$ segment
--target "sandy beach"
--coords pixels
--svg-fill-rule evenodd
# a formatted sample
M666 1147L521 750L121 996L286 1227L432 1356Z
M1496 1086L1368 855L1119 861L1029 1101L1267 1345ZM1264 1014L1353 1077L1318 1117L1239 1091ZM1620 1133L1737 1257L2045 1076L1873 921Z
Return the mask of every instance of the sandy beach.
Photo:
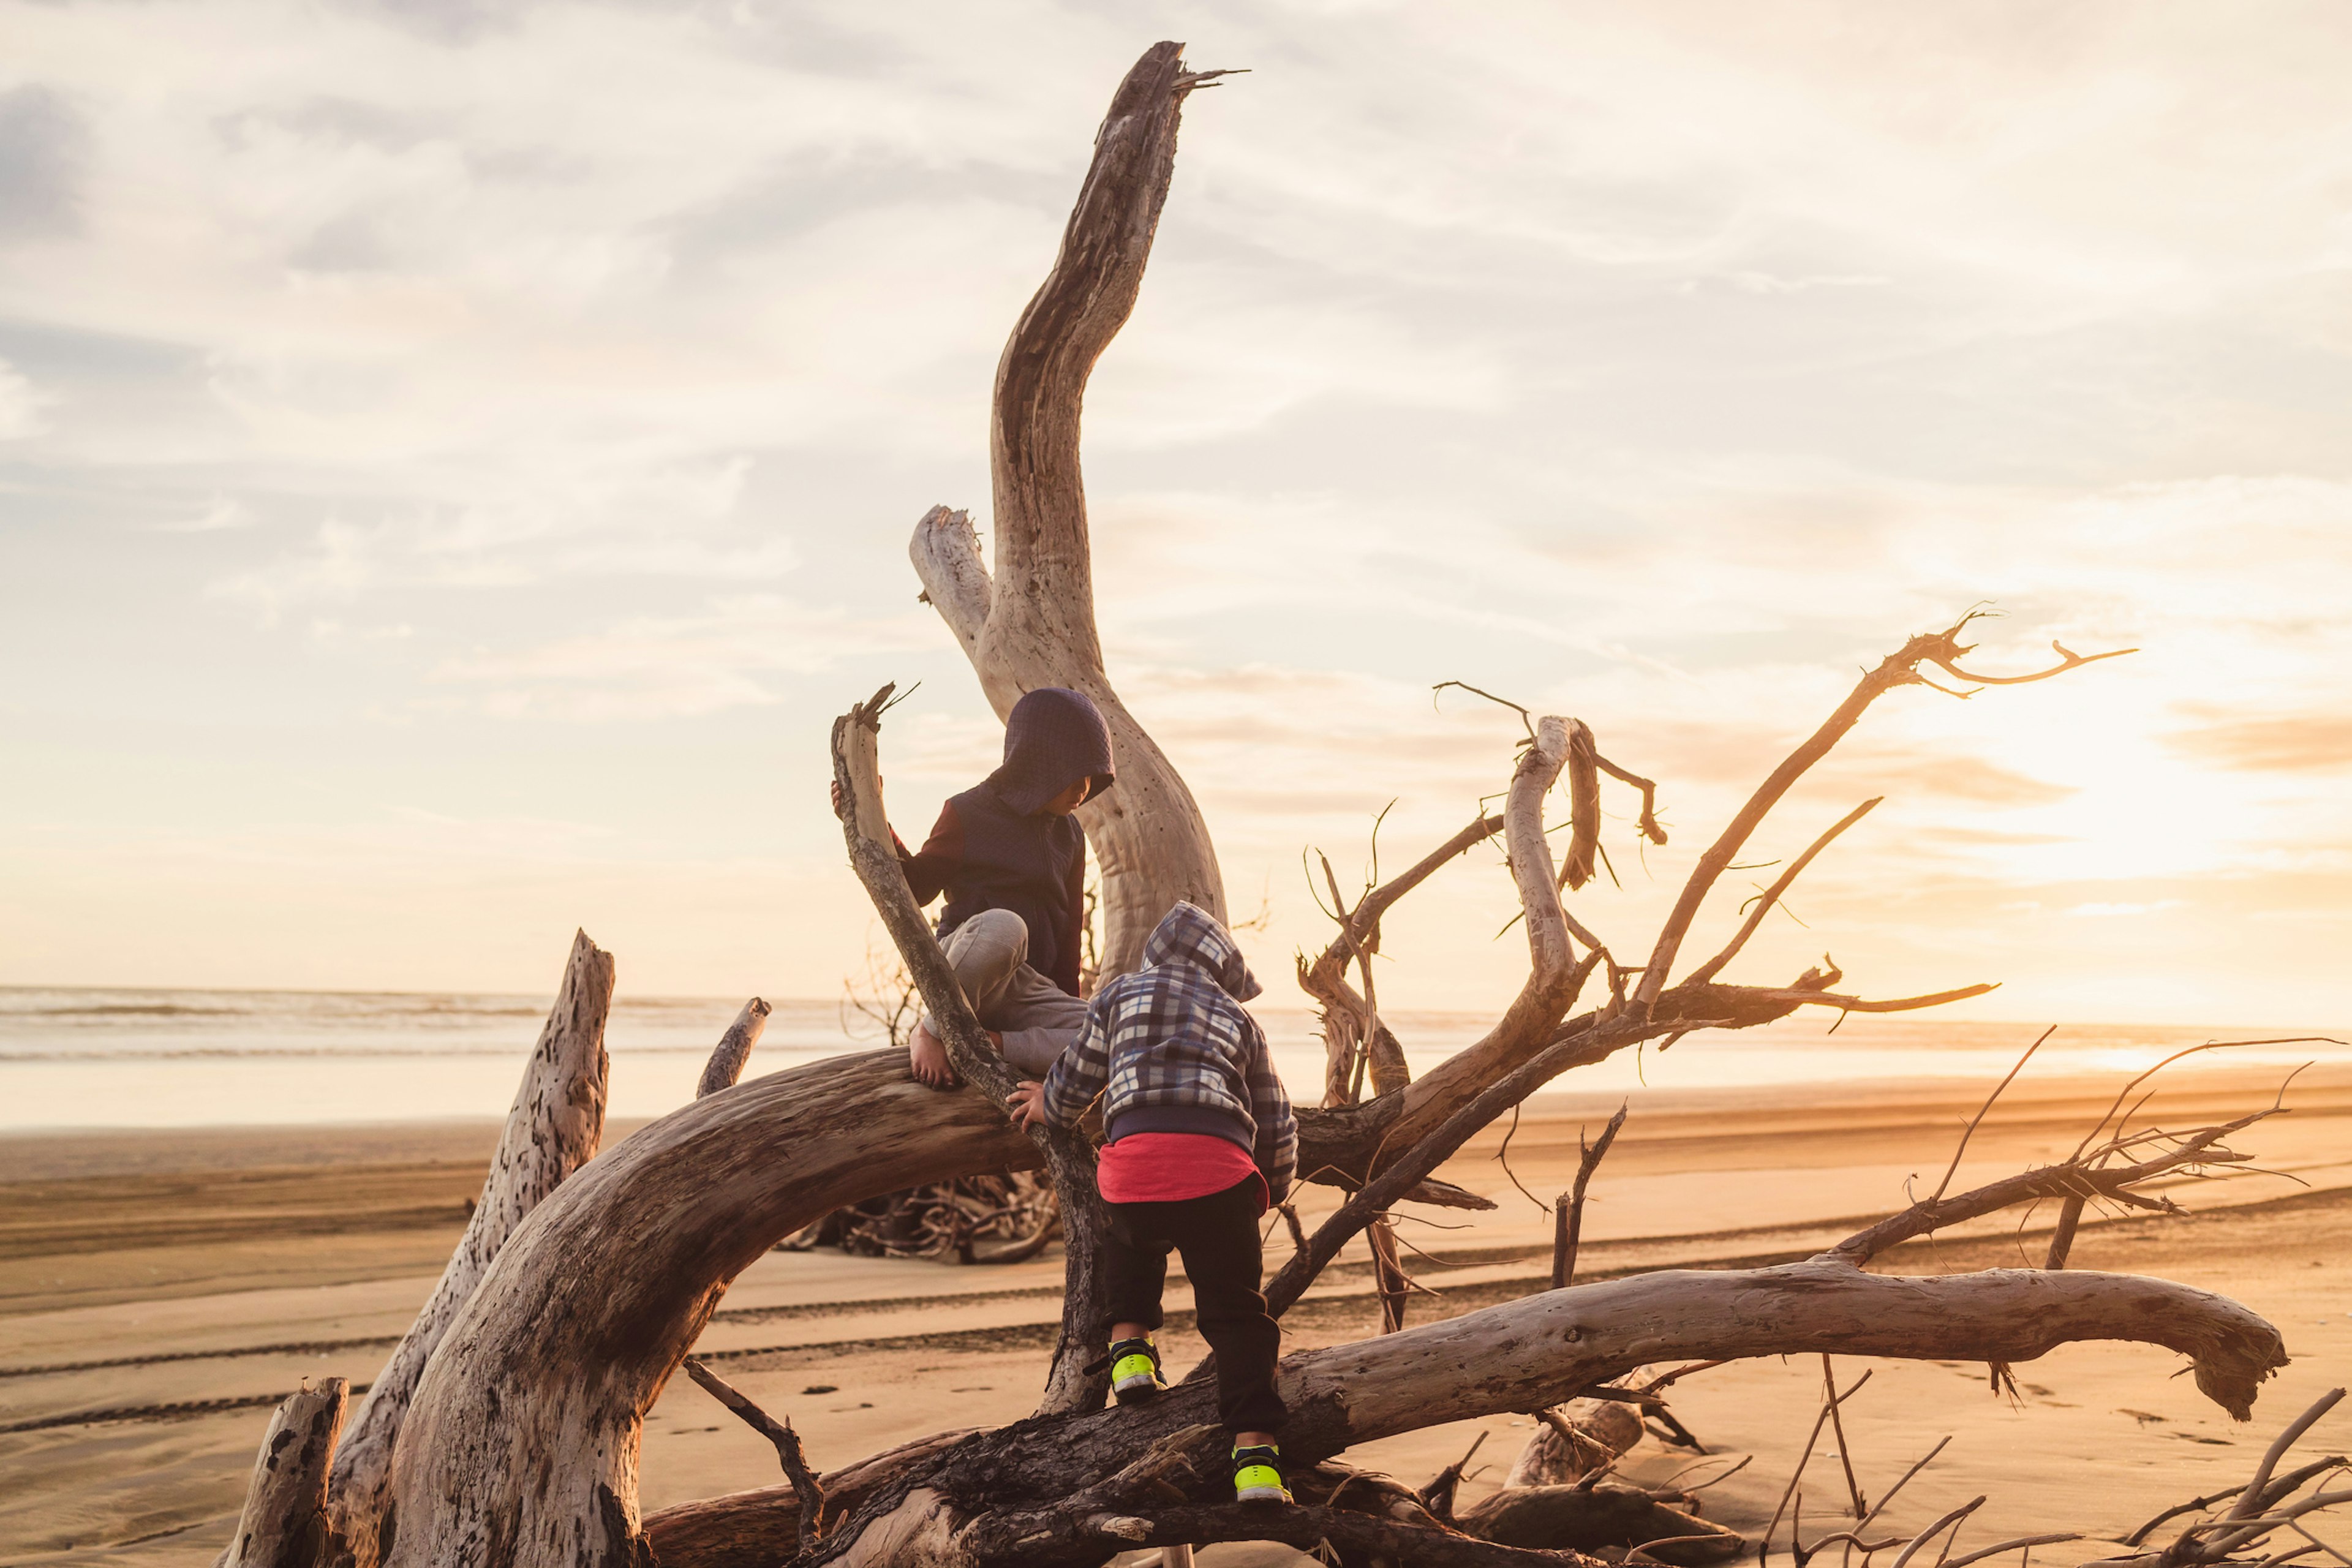
M478 1186L496 1125L475 1124L39 1134L0 1141L0 1565L208 1561L228 1536L268 1408L307 1374L371 1379L432 1286ZM1894 1529L1990 1492L1963 1544L2044 1529L2123 1532L2159 1509L2237 1478L2287 1416L2352 1373L2352 1070L2305 1073L2278 1116L2242 1138L2269 1173L2173 1187L2191 1218L2107 1220L2084 1227L2074 1266L2161 1275L2238 1297L2282 1328L2294 1360L2244 1428L2198 1396L2169 1353L2137 1346L2071 1346L2020 1369L2016 1398L1995 1395L1980 1365L1882 1363L1847 1411L1853 1468L1872 1499L1941 1436L1953 1442L1887 1512ZM1806 1255L1935 1184L1985 1085L1914 1084L1644 1093L1594 1186L1580 1279L1659 1267L1738 1268ZM1001 1423L1028 1411L1057 1311L1059 1254L1002 1268L868 1259L823 1253L768 1255L739 1279L699 1348L725 1375L796 1426L825 1468L942 1427ZM1490 1130L1444 1173L1498 1202L1489 1215L1421 1210L1402 1226L1423 1285L1411 1321L1466 1311L1542 1287L1549 1258L1549 1200L1573 1175L1580 1128L1597 1129L1616 1102L1559 1093L1532 1101L1515 1131ZM1709 1518L1754 1532L1772 1512L1819 1403L1822 1367L1774 1362L1727 1365L1682 1384L1675 1407L1710 1457L1643 1444L1624 1467L1634 1480L1703 1479L1752 1453L1756 1460L1705 1493ZM642 1473L646 1510L777 1480L771 1449L681 1377L647 1420ZM2070 1080L2013 1088L1969 1145L1958 1181L1984 1180L2063 1154L2112 1098L2116 1082ZM1466 1497L1492 1489L1530 1427L1507 1414L1373 1444L1350 1457L1418 1485L1487 1432ZM1889 1256L1883 1270L1927 1274L2039 1260L2048 1214L2009 1216ZM1285 1322L1292 1345L1339 1343L1378 1328L1360 1252L1352 1251ZM2280 1074L2221 1068L2178 1074L2142 1118L2185 1126L2267 1104ZM1844 1494L1834 1447L1824 1442L1803 1485L1809 1538ZM1306 1562L1281 1548L1231 1545L1203 1552L1206 1563ZM1171 1333L1179 1363L1200 1352L1181 1317ZM2089 1542L2036 1554L2055 1564L2098 1553ZM1301 1205L1310 1225L1334 1198L1312 1187Z

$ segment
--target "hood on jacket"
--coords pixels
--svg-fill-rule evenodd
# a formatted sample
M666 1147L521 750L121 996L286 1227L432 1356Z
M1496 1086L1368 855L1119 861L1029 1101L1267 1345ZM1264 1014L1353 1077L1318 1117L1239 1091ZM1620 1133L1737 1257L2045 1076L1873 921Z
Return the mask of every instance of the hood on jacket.
M1208 972L1234 1001L1245 1002L1259 994L1262 988L1246 966L1239 948L1227 930L1208 912L1187 901L1178 901L1161 920L1147 941L1141 956L1147 968L1181 961L1190 963Z
M1090 780L1089 800L1100 795L1116 782L1108 724L1095 703L1081 692L1063 688L1040 688L1024 694L1007 717L1003 763L986 782L1018 815L1031 816L1081 778Z

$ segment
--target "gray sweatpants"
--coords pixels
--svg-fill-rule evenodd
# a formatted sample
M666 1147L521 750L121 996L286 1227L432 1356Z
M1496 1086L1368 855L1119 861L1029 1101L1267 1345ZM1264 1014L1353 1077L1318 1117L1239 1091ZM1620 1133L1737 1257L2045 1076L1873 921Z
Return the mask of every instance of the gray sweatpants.
M1028 932L1023 918L1011 910L991 909L968 918L947 939L943 951L983 1027L1002 1033L1003 1058L1026 1078L1042 1080L1084 1024L1087 1007L1027 963ZM939 1031L936 1020L926 1012L921 1022L936 1035Z

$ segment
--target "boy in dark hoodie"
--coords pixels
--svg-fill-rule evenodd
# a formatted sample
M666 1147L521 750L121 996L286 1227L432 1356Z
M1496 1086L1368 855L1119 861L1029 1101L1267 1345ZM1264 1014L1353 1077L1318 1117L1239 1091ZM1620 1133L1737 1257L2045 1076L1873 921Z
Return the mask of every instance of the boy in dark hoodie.
M1003 764L981 784L949 799L920 851L910 853L898 843L902 868L918 906L946 893L936 932L971 1004L1009 1062L1024 1073L1043 1076L1085 1021L1079 995L1086 842L1072 813L1115 784L1108 728L1095 703L1076 689L1041 687L1022 696L1007 718ZM930 1016L925 1014L909 1041L910 1068L919 1080L943 1088L956 1081Z
M1259 1217L1287 1193L1297 1161L1297 1121L1260 1028L1241 1005L1260 992L1229 932L1203 910L1180 900L1160 922L1143 949L1144 968L1104 985L1087 1010L1084 1026L1042 1082L1024 1082L1011 1099L1016 1122L1072 1126L1100 1094L1107 1138L1097 1173L1109 1219L1107 1247L1113 1390L1122 1404L1150 1398L1166 1387L1150 1332L1161 1324L1168 1252L1179 1249L1192 1285L1199 1329L1215 1355L1221 1416L1234 1437L1234 1479L1238 1500L1287 1502L1277 1444L1286 1409L1274 1384L1281 1334L1259 1289L1263 1263Z

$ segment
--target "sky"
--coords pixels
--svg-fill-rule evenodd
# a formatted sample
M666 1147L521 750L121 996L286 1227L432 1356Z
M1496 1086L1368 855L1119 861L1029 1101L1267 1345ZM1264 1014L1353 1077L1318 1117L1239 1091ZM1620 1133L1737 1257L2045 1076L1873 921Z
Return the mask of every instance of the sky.
M1187 104L1174 182L1137 313L1097 369L1084 426L1100 619L1112 680L1198 793L1262 973L1327 936L1300 857L1326 850L1346 883L1407 862L1469 819L1508 779L1518 721L1444 679L1589 721L1612 759L1658 780L1668 846L1637 846L1630 795L1609 791L1611 878L1573 905L1615 948L1640 953L1687 868L1753 785L1883 654L1981 604L1981 668L2037 668L2051 645L2141 651L2019 689L1895 692L1765 825L1690 944L1712 952L1758 882L1862 798L1887 800L1812 868L1730 974L1777 984L1829 952L1866 995L2001 982L1958 1016L2326 1026L2348 1022L2341 958L2352 919L2352 12L2334 4L1150 4L653 5L70 0L0 7L0 984L547 991L584 926L638 994L832 995L879 939L824 801L829 719L886 680L920 684L883 733L892 814L909 837L992 764L1000 733L950 636L917 597L906 541L934 502L987 510L986 402L998 349L1048 265L1112 87L1154 39L1184 39L1192 65L1249 69ZM1380 983L1391 1007L1495 1008L1526 967L1499 854L1476 851L1391 916Z

